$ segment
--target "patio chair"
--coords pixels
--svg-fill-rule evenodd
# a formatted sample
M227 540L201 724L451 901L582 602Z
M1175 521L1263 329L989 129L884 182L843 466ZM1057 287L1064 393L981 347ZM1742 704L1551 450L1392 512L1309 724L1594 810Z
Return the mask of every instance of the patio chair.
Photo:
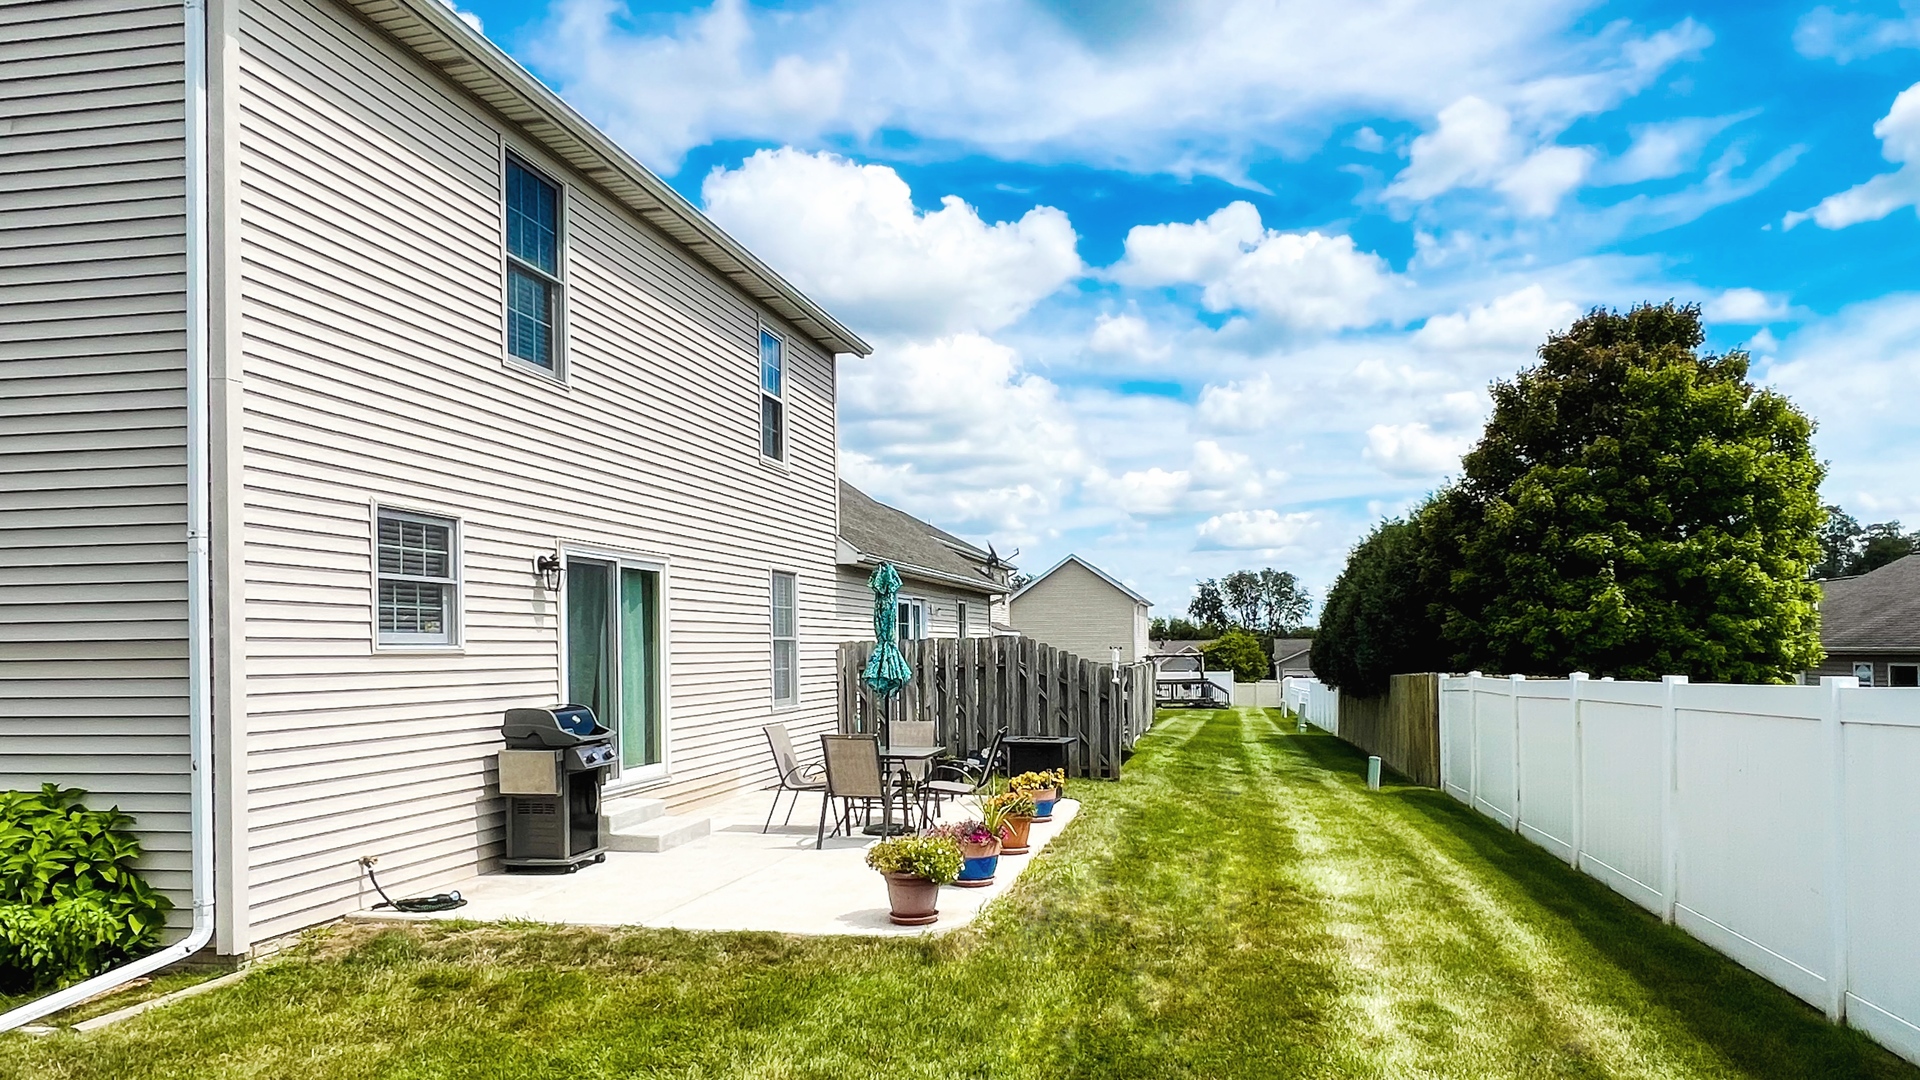
M937 801L977 794L984 789L998 766L1004 738L1007 734L1007 728L997 730L982 751L961 761L936 764L933 771L936 777L920 786ZM952 778L948 779L936 778L943 774Z
M822 734L821 739L825 780L825 790L816 840L816 849L823 846L829 806L836 799L840 800L841 810L835 819L834 835L852 831L853 803L860 802L870 818L872 804L887 797L879 750L878 736L874 735Z
M779 722L763 726L775 764L779 785L762 831L768 832L782 794L793 792L784 824L791 824L791 817L801 792L814 791L822 792L824 806L826 785L825 777L820 763L802 763L797 759L787 727Z

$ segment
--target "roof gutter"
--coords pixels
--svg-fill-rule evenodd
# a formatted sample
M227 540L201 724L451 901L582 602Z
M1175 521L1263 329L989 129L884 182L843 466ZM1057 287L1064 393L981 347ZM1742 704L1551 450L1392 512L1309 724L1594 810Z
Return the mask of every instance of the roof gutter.
M990 595L1004 595L1010 590L1005 586L984 578L976 579L901 562L897 560L887 559L861 552L858 560L860 565L875 567L888 562L904 575L967 588Z
M211 555L209 384L210 380L208 236L209 200L207 82L207 25L205 0L183 0L185 93L187 429L187 607L189 674L189 746L192 922L187 938L148 955L0 1014L1 1032L62 1010L198 953L212 940L214 929L212 784Z

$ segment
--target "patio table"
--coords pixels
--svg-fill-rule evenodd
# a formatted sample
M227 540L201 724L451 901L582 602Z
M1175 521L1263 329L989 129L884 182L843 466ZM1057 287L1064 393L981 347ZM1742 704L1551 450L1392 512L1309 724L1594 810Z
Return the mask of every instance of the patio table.
M908 767L915 762L930 762L946 754L945 746L917 746L901 744L879 750L884 773L896 768L905 788L916 786ZM883 785L883 823L877 826L869 824L863 831L870 835L890 836L912 831L910 827L904 823L896 829L891 819L893 783Z

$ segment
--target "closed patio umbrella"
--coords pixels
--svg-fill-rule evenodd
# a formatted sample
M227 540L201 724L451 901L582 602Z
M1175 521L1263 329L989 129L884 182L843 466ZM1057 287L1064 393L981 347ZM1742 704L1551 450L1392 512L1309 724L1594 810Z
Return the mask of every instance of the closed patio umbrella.
M890 745L888 727L890 720L892 697L911 679L912 671L897 643L897 606L901 583L898 573L890 564L883 562L870 576L869 585L874 595L874 621L875 647L862 673L862 680L884 703L881 735L883 744Z

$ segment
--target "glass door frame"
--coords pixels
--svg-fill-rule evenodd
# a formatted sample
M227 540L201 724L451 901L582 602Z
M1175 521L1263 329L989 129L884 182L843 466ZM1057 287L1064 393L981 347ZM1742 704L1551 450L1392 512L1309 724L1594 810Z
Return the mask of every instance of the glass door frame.
M604 788L609 795L659 784L670 778L672 762L671 751L671 563L667 558L628 549L562 541L557 545L564 569L575 557L609 564L614 568L612 610L618 612L619 573L623 568L656 573L658 582L657 625L660 762L648 766L615 768ZM563 571L558 598L558 630L557 683L561 701L569 695L568 573ZM618 652L623 634L613 633L616 670L625 670ZM621 755L619 740L626 734L623 728L616 727L616 763Z

